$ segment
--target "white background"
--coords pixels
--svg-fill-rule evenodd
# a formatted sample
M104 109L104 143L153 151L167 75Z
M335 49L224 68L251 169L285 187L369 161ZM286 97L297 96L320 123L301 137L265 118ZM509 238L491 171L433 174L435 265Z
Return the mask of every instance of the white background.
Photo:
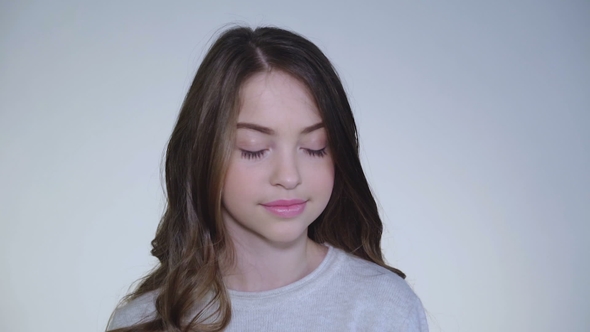
M382 209L387 232L382 243L389 262L407 273L409 282L421 298L429 315L431 331L590 331L590 245L590 4L585 1L512 1L446 2L404 1L331 1L195 1L185 2L127 1L63 2L2 1L0 8L0 331L102 331L113 308L132 283L154 265L149 246L164 205L160 174L161 159L182 100L213 34L227 23L236 22L253 26L270 24L300 32L318 45L334 63L348 91L359 129L365 170Z

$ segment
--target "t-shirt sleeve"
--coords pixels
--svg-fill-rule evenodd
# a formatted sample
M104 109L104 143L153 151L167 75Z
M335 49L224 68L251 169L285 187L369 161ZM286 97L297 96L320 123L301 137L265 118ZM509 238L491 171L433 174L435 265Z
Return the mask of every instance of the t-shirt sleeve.
M106 331L108 331L149 321L154 319L156 315L154 303L154 296L148 293L121 306L115 309L111 316L107 325Z
M406 332L428 332L428 326L426 317L424 309L420 299L416 297L412 310L410 311L401 331Z

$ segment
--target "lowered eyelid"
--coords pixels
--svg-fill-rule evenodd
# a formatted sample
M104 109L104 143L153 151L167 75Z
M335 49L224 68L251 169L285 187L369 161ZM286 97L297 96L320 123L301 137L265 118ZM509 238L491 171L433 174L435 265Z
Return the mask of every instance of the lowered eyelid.
M239 145L255 146L259 145L263 145L267 144L267 141L262 139L250 136L237 136L236 139L236 144Z
M311 145L312 146L318 148L322 148L328 145L327 139L325 135L320 136L312 137L311 137L301 140L301 144L307 146Z

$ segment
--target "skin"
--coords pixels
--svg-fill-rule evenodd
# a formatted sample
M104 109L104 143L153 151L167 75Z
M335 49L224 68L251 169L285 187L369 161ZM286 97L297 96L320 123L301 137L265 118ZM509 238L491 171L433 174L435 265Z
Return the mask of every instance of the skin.
M306 236L308 227L326 207L332 191L334 179L334 167L328 146L327 137L319 112L307 88L296 79L281 71L257 73L243 84L240 94L241 100L235 144L230 160L222 195L222 212L223 220L236 250L235 264L224 269L224 281L229 289L244 291L264 291L284 286L302 278L313 271L325 257L327 248L312 241ZM304 211L296 217L285 218L272 214L262 205L280 199L300 199L306 201Z

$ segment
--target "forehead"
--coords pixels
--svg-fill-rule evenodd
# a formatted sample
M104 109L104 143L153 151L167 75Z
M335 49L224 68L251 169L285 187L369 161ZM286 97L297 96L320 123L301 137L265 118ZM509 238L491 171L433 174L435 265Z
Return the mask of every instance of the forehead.
M270 126L275 126L287 123L293 125L307 126L321 121L320 113L308 88L296 78L282 71L273 70L271 71L258 73L246 80L240 90L240 106L239 110L238 121L252 122Z

